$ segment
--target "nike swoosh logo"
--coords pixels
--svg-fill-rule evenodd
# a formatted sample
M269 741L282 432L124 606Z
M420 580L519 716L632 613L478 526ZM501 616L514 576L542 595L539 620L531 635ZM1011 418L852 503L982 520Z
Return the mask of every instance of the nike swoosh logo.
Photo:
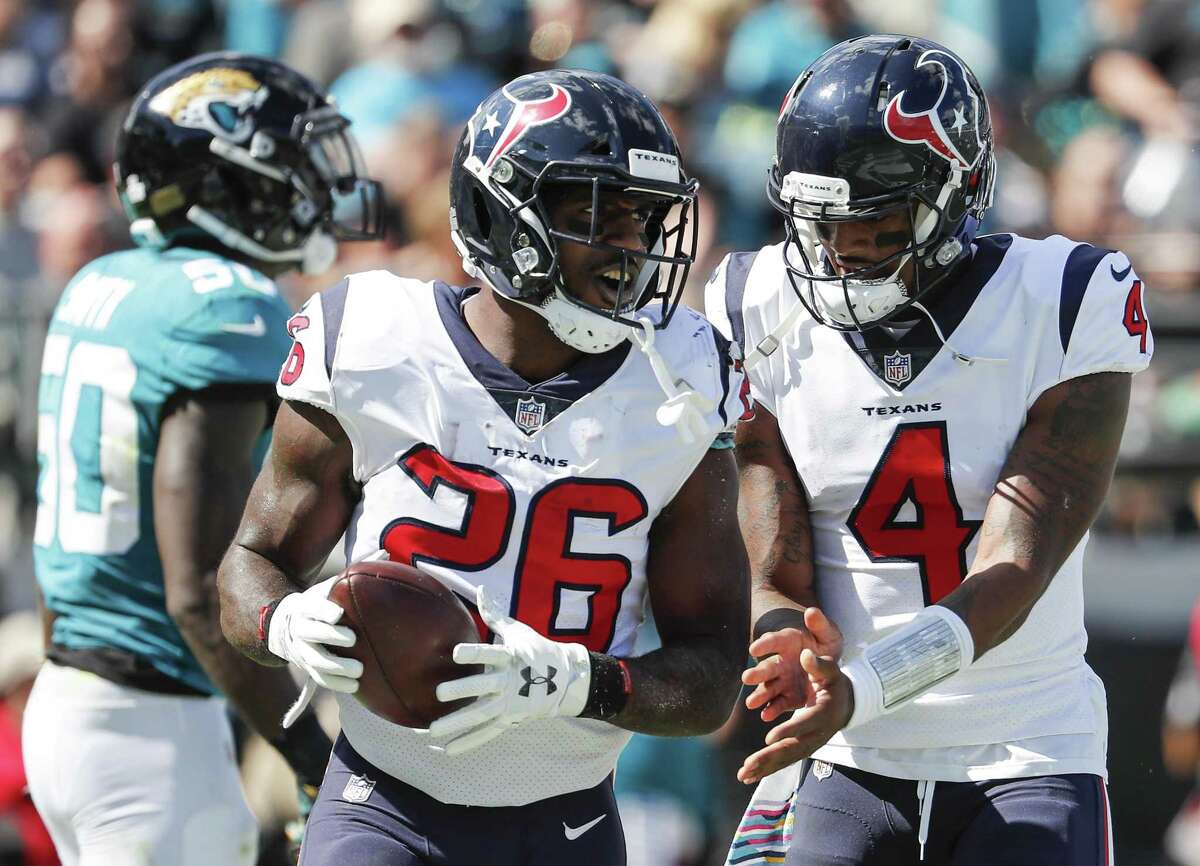
M248 323L229 323L221 325L221 330L229 333L246 335L256 337L264 336L266 332L266 323L261 315L255 315L254 319Z
M570 827L563 821L564 834L568 840L573 841L577 839L601 822L606 817L606 813L576 828Z
M1128 263L1124 270L1119 271L1112 265L1110 265L1110 269L1113 279L1118 283L1122 282L1130 272L1133 264Z

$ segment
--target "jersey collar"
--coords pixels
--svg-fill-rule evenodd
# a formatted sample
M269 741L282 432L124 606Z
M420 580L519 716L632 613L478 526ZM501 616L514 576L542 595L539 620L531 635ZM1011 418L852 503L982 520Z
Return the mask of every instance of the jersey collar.
M602 386L624 363L631 349L631 344L627 339L606 353L586 354L563 372L543 382L531 383L496 359L479 341L466 323L461 310L463 302L480 290L476 287L464 288L434 281L434 292L438 312L447 334L473 376L516 423L517 402L539 397L545 405L543 426L576 401ZM524 426L517 424L528 435L532 435Z
M842 337L875 375L897 390L902 391L914 381L943 348L929 320L913 311L920 320L897 338L885 328L876 327L863 332L843 332ZM952 339L952 334L962 322L983 289L995 274L1012 242L1012 236L1005 234L980 237L975 243L972 259L956 278L951 278L935 303L928 307L947 339ZM895 356L908 355L909 377L903 381L886 377L886 356Z

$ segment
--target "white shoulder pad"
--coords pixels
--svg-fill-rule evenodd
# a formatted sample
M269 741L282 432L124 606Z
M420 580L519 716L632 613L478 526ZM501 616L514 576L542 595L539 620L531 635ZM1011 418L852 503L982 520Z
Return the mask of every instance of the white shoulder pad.
M727 340L735 344L738 357L744 357L747 350L746 345L745 297L751 269L754 265L760 251L729 253L720 263L711 276L705 288L705 315Z
M385 271L371 271L349 275L335 285L311 297L289 322L289 331L295 343L281 373L276 391L285 399L302 401L334 413L339 409L338 388L339 374L351 369L385 366L395 362L394 356L399 348L408 345L407 331L421 328L422 324L414 319L411 300L414 293L429 292L429 284L402 278Z
M1064 267L1059 308L1059 335L1063 354L1060 381L1097 372L1138 372L1146 368L1152 356L1154 344L1146 309L1144 286L1125 254L1079 244L1068 256Z
M425 353L423 338L430 334L429 316L433 307L432 284L403 278L382 270L350 274L338 284L312 297L288 325L295 341L276 388L282 398L311 404L336 417L354 449L355 478L367 478L385 451L390 459L388 436L379 432L388 422L370 407L382 401L390 389L409 388L424 379L411 362L412 355Z
M770 342L769 336L781 342L788 334L773 335L782 317L783 297L795 302L783 268L781 244L747 252L737 252L727 255L714 272L705 289L706 314L732 344L732 353L739 362L753 353L756 349ZM748 371L749 391L745 396L746 403L758 402L772 411L776 411L775 389L769 364L757 363Z
M732 254L727 254L713 271L704 287L704 315L718 332L722 334L726 340L732 340L731 320L726 303L726 283L730 261Z
M348 281L344 279L335 286L312 296L288 322L288 331L294 342L281 370L277 384L277 393L282 399L307 403L329 412L334 412L334 401L330 374L332 349L336 342L336 331L332 343L328 343L327 331L326 296L333 300L338 325Z
M707 399L713 406L711 419L714 436L732 430L738 421L749 409L748 387L744 375L735 364L730 352L730 343L714 325L699 313L682 305L662 335L661 344L656 344L674 377L683 380Z
M403 277L383 270L354 273L348 277L348 298L339 312L339 326L326 328L337 342L334 350L329 351L335 389L339 372L360 371L394 366L410 356L430 329L429 315L434 309L432 283Z

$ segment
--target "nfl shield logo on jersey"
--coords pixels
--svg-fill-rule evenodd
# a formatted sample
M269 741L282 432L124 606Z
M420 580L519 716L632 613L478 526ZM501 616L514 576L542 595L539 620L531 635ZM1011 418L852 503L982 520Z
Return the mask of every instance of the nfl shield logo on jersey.
M518 427L527 434L532 434L541 428L545 422L546 410L546 404L531 397L519 399L516 406L515 421Z
M374 788L376 783L363 776L352 775L344 788L342 796L345 801L353 803L363 803L369 798Z
M893 385L903 385L911 379L911 355L898 350L892 354L884 356L884 380Z

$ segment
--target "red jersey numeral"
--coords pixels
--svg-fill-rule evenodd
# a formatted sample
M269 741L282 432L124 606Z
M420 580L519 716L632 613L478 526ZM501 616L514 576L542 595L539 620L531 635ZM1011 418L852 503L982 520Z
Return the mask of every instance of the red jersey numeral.
M848 520L849 527L873 562L908 561L919 564L926 605L936 603L955 589L966 576L966 549L981 523L964 519L953 488L945 422L899 424ZM897 520L905 504L911 504L915 516L908 520Z
M578 517L606 520L610 537L641 521L650 512L642 494L629 484L614 480L567 478L552 483L531 498L518 557L510 614L550 639L582 643L592 651L605 651L612 641L624 591L632 576L631 561L621 555L572 552L572 538ZM443 484L466 496L461 526L447 528L409 517L392 520L381 533L381 545L393 560L413 565L427 562L462 571L479 571L496 563L508 549L516 504L515 493L503 477L487 468L450 461L430 446L421 444L401 457L398 464L431 500ZM567 592L586 594L587 621L556 628L560 607ZM474 599L464 599L472 610Z
M295 338L298 332L309 327L310 323L309 317L301 314L296 314L287 323L288 334L294 339L291 350L281 370L280 381L283 385L291 385L298 379L301 374L305 358L304 346Z
M513 519L515 497L507 481L490 469L449 461L430 446L422 444L412 449L399 459L398 464L432 501L441 485L466 495L462 525L457 528L448 528L409 517L393 520L383 532L381 546L388 551L391 559L415 566L424 561L465 571L479 571L495 563L506 549Z
M1142 297L1142 284L1141 280L1135 280L1126 299L1124 313L1123 323L1129 335L1140 337L1139 351L1144 354L1147 352L1147 340L1149 329L1149 323L1143 308Z
M607 520L609 536L615 535L646 517L649 507L640 493L631 486L616 481L570 478L551 483L531 499L517 574L515 617L545 636L580 642L597 653L611 644L622 595L633 574L628 558L614 554L572 553L571 543L577 517ZM564 592L587 593L588 621L573 628L555 629L558 610Z

